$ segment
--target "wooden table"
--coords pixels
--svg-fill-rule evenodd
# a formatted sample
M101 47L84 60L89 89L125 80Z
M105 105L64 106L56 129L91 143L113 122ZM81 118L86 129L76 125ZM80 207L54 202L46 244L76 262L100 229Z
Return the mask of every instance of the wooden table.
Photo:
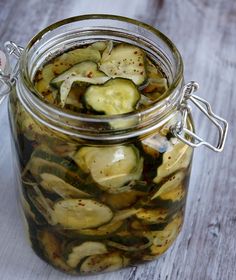
M0 0L0 44L7 40L12 40L23 46L38 31L53 22L69 16L91 13L109 13L132 17L150 24L158 28L173 40L182 54L185 65L185 73L186 81L194 79L200 83L201 87L199 95L209 100L216 112L227 119L230 124L229 134L223 154L217 154L203 148L196 149L186 214L185 224L182 233L172 248L162 257L158 260L142 266L130 268L114 273L79 279L91 279L154 280L236 280L236 148L236 127L235 123L236 115L236 11L236 1L232 0L120 0L115 1L107 0L64 0L56 1L40 0ZM6 103L1 109L0 116L1 123L0 136L0 185L1 189L0 204L0 280L35 280L41 279L60 280L75 279L53 269L36 257L24 239L24 234L16 201L13 171L11 165L11 155L6 107ZM213 129L208 129L208 122L202 122L202 115L194 114L198 133L209 139L213 139L217 136Z

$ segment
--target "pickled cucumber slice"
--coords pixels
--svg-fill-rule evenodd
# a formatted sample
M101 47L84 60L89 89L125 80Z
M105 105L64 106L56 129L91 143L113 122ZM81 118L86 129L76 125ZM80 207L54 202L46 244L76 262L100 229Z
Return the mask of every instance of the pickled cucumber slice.
M98 195L98 194L102 193L102 190L98 187L90 182L86 182L89 181L89 177L88 179L87 176L83 179L84 174L82 174L77 170L72 170L67 166L66 168L67 162L62 160L64 159L62 157L60 161L61 162L56 162L47 158L47 160L44 159L36 156L33 156L30 160L28 164L27 168L35 178L38 182L40 184L42 180L40 176L40 174L47 173L51 174L61 179L66 183L84 193L86 193L92 196Z
M157 172L157 176L152 180L156 183L160 183L164 178L181 169L186 169L189 165L191 163L193 151L191 147L181 142L178 142L171 150L164 153L163 157L163 161L162 165L158 167Z
M146 68L147 68L148 84L144 89L144 92L147 97L153 101L157 101L163 94L168 88L168 85L167 80L163 75L153 63L150 59L147 58L146 61L147 61Z
M52 218L54 222L60 225L66 229L73 229L77 230L89 228L95 228L104 224L108 223L113 217L113 213L110 208L105 205L94 200L86 199L67 199L56 202L53 206Z
M102 236L106 237L112 233L116 232L116 231L122 227L126 219L133 216L134 215L139 211L139 209L129 208L130 209L126 209L119 211L117 211L113 218L109 223L99 227L95 229L84 229L79 231L79 233L85 235L90 235L88 236L94 235L95 237Z
M114 218L110 223L104 225L96 228L97 229L83 229L78 231L79 236L83 235L86 236L98 238L105 238L109 235L112 234L121 228L123 224L123 221L121 220L116 221Z
M54 103L58 90L52 87L50 83L56 76L64 72L70 68L74 65L87 60L95 62L99 62L101 58L100 51L95 48L91 48L87 47L88 48L80 48L66 52L61 55L57 57L51 62L43 66L41 70L38 71L34 79L36 88L49 102Z
M134 146L130 145L131 146L124 146L102 147L82 147L77 153L74 157L75 161L82 170L86 173L90 174L95 182L99 184L100 188L110 193L117 193L128 190L124 187L126 183L131 181L140 179L142 173L143 165L143 159L140 157L139 152Z
M46 190L50 192L55 193L62 197L63 198L73 198L83 197L87 197L91 196L89 194L78 189L74 187L57 176L54 175L49 173L41 173L40 176L42 180L40 183L41 186Z
M96 63L97 63L101 60L101 56L100 51L94 48L90 48L89 46L86 48L79 48L66 52L59 56L54 59L53 64L53 69L54 76L58 75L62 73L70 68L74 65L84 61L92 61Z
M61 103L63 107L65 104L73 83L80 83L80 82L92 84L103 84L111 78L108 77L102 72L98 70L98 66L95 62L89 61L85 61L75 65L64 72L62 74L51 80L51 84L59 88L60 86L60 91Z
M37 219L40 221L42 216L46 221L48 223L52 225L55 225L54 221L52 218L52 211L53 202L45 197L42 193L37 184L33 183L31 183L31 188L27 190L27 194L29 201L33 207L32 209L34 209L36 214L37 214Z
M141 220L145 224L153 224L164 223L168 219L169 211L165 209L146 209L142 208L136 215L136 217Z
M88 241L76 246L74 246L72 247L69 254L68 254L66 258L66 262L70 267L75 268L76 268L82 259L89 256L94 255L104 254L108 252L106 246L102 243L100 242Z
M153 195L151 199L154 199L158 197L161 198L165 197L166 194L171 192L180 186L185 178L186 177L185 172L181 171L174 174L170 177L169 177L168 181L163 184L157 192Z
M42 96L44 98L50 102L53 103L57 94L58 91L50 85L50 81L55 77L55 75L53 71L53 65L51 62L50 64L44 65L42 69L38 71L35 77L34 78L35 86L37 90Z
M141 236L134 235L130 235L129 233L123 235L122 232L120 234L110 237L108 241L107 240L107 245L125 251L129 252L133 252L143 250L149 247L152 243L148 238Z
M145 66L145 55L143 51L139 48L135 46L127 44L119 44L112 49L108 55L104 50L104 54L102 57L100 66L100 70L104 72L108 76L114 78L119 77L129 79L133 81L136 85L140 85L144 83L147 77Z
M117 252L113 252L115 253L110 253L92 256L88 257L82 264L80 268L80 272L83 273L90 273L107 272L117 270L128 265L128 259Z
M152 240L152 245L150 248L151 255L155 255L156 256L160 255L166 251L174 241L177 237L179 233L183 223L183 214L181 213L177 213L179 214L176 214L172 221L162 230L160 231L153 231L145 232L144 235L145 236L151 240Z
M98 41L92 44L87 48L90 48L95 49L99 51L104 51L106 48L108 43L106 42L108 41Z
M140 98L140 94L138 90L132 81L125 79L117 78L108 81L103 85L93 85L88 88L85 93L84 98L86 105L88 109L92 109L97 112L102 112L108 115L114 115L128 113L134 111L137 103Z
M63 133L57 132L54 130L49 129L48 127L35 120L29 113L25 111L24 107L19 103L17 105L16 114L17 124L19 128L20 133L22 134L29 140L35 141L39 143L42 142L47 141L48 146L55 145L61 143L66 143L63 141L68 141L69 137Z
M73 66L58 76L51 80L51 84L54 86L59 87L64 81L69 79L69 78L73 79L73 82L85 82L95 84L100 83L97 81L101 81L99 82L102 83L106 82L109 78L102 72L98 70L98 66L95 62L91 61L85 61L77 64ZM106 79L101 79L99 80L99 78L104 78Z
M105 193L102 197L102 201L114 209L118 209L118 210L127 208L131 206L136 203L139 198L139 197L143 196L143 194L142 192L134 191L126 191L128 192L115 193L117 194Z
M43 231L38 233L38 239L41 246L45 255L46 259L56 267L57 267L65 271L71 271L71 269L64 261L62 257L62 249L60 243L60 241L50 232L46 230Z

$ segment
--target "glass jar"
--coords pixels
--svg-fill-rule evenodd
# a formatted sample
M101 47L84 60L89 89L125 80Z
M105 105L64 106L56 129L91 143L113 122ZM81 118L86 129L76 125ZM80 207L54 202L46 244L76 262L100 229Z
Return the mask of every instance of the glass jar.
M182 227L192 160L193 148L203 144L216 151L222 151L227 133L227 122L213 114L208 103L192 93L199 88L194 81L184 85L183 76L183 63L179 52L170 40L156 29L143 23L128 18L106 15L90 15L66 19L48 27L35 36L24 49L11 42L4 44L9 55L14 54L18 60L10 75L2 69L0 78L5 87L1 92L0 98L9 97L9 114L16 158L20 187L19 197L24 214L32 247L38 256L56 268L72 274L88 274L115 270L155 259L164 253L176 239ZM32 82L35 73L44 63L61 52L76 46L87 44L102 40L111 40L133 44L143 49L160 67L168 79L169 87L161 100L138 112L112 116L98 116L78 114L64 111L41 100ZM193 122L188 104L191 100L218 128L219 138L216 148L195 135ZM115 128L108 125L112 122L119 122L127 125Z

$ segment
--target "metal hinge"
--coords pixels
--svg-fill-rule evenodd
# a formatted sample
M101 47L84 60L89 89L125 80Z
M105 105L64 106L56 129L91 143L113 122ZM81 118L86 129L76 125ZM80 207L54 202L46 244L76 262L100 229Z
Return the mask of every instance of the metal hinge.
M14 55L17 59L17 61L15 65L11 71L6 71L6 68L8 68L6 64L7 62L4 63L0 68L0 104L4 99L10 92L13 85L15 84L19 70L19 59L23 50L23 48L19 46L18 46L13 42L9 41L4 44L5 51L8 56ZM4 52L1 52L2 61L4 59L6 62L7 60L6 56Z
M216 152L220 152L223 150L225 143L228 130L228 125L227 121L213 113L210 104L205 100L193 94L193 93L199 89L199 85L195 82L191 81L183 87L183 93L179 108L181 115L181 120L171 127L171 131L175 136L177 138L188 145L194 148L204 145ZM186 128L187 117L190 112L190 106L188 105L188 101L191 101L198 109L204 113L207 117L217 128L219 134L218 137L217 145L215 146L208 142L204 140L192 131Z

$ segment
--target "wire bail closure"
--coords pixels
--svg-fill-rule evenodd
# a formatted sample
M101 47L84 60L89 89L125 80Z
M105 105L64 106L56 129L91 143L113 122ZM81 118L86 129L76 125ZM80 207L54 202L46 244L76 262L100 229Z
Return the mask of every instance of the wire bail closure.
M170 128L172 132L175 136L177 138L181 141L194 148L198 147L203 145L216 152L221 152L224 148L225 143L228 130L228 122L222 118L218 116L212 111L211 106L207 101L193 94L195 92L199 89L198 83L192 81L188 83L183 87L183 93L182 98L180 102L179 109L181 113L181 120L174 125ZM204 113L211 122L217 127L219 135L218 138L218 142L216 146L215 146L204 140L193 132L186 128L187 117L191 110L191 108L188 104L188 101L191 101L200 111Z

